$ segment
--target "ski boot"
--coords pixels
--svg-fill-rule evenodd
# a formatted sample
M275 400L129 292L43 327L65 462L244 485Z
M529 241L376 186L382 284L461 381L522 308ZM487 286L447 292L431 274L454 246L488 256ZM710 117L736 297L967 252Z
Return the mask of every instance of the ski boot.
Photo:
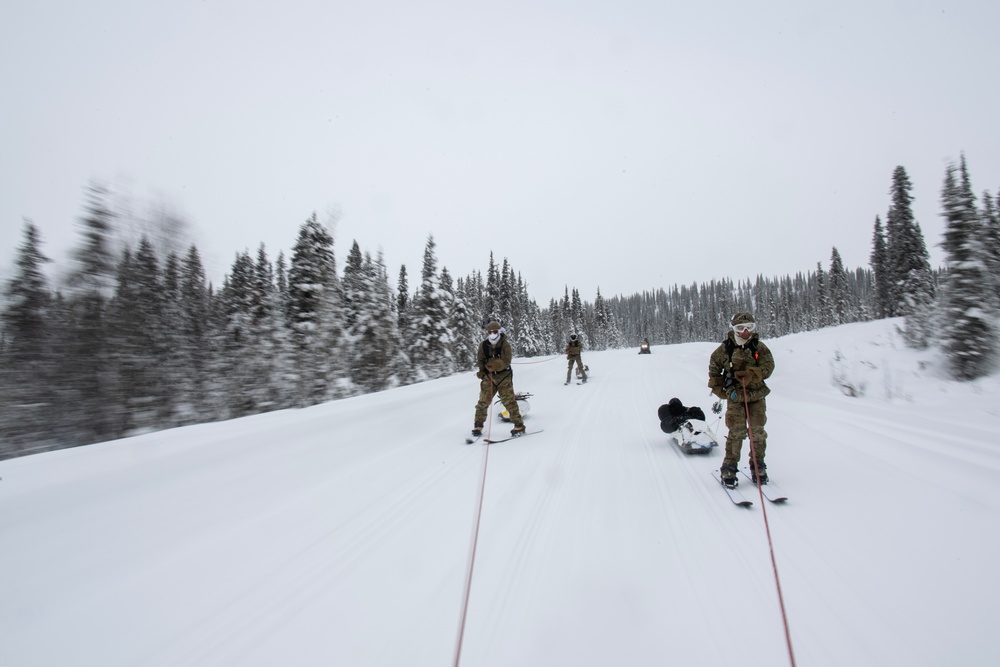
M768 482L768 477L765 462L761 459L757 459L756 467L751 460L750 468L751 478L755 485L766 485Z
M736 465L723 465L720 470L720 473L723 484L728 488L733 489L738 486L737 470Z
M514 427L511 431L511 436L514 437L520 436L524 434L526 429L522 421L517 423L515 423Z
M472 436L477 437L482 436L482 432L483 422L475 422L472 431Z

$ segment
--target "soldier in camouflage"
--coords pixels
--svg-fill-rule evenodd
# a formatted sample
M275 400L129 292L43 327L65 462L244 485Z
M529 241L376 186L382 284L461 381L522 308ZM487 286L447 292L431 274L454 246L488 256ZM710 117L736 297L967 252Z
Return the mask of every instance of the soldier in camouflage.
M573 370L575 364L577 367L577 371L583 383L587 382L586 368L582 361L582 353L583 345L582 341L577 334L571 334L564 351L567 357L568 363L566 382L565 385L570 383Z
M751 460L750 468L755 481L759 473L759 483L767 483L765 459L767 433L764 428L766 421L766 396L771 392L764 382L774 371L773 356L767 346L759 339L754 318L749 312L737 312L731 320L731 329L725 341L712 353L709 363L709 387L716 396L727 401L725 420L729 430L726 442L726 451L721 470L722 479L727 486L735 486L737 482L737 471L743 439L750 435L754 450L751 454L756 460L756 467Z
M489 322L484 331L487 337L479 347L477 358L478 371L477 376L481 381L480 396L475 408L475 418L472 432L473 436L480 436L487 416L487 412L494 395L498 395L514 425L510 435L515 436L523 434L525 430L513 387L511 363L513 354L511 345L507 339L503 328L496 322Z

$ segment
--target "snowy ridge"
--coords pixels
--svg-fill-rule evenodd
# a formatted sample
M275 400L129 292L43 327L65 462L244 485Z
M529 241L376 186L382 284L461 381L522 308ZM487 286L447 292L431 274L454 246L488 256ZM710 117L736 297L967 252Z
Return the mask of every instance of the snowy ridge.
M175 430L0 462L0 570L2 574L0 665L365 665L446 665L452 663L483 456L490 451L481 526L462 655L463 666L725 665L735 653L746 666L789 664L760 511L735 508L708 473L721 464L721 446L705 457L686 456L660 430L655 409L673 396L708 410L712 401L704 384L712 342L656 347L650 356L631 349L586 354L599 379L584 391L567 391L562 361L517 366L514 388L534 394L527 426L545 429L512 447L466 447L455 435L469 430L479 383L471 373L324 405ZM990 665L1000 650L994 607L1000 586L995 560L1000 513L998 376L963 385L942 379L930 353L905 350L889 321L850 325L768 341L777 362L769 404L769 471L794 501L768 514L798 665ZM831 378L848 376L868 389L859 399L845 396ZM493 435L510 429L493 414Z

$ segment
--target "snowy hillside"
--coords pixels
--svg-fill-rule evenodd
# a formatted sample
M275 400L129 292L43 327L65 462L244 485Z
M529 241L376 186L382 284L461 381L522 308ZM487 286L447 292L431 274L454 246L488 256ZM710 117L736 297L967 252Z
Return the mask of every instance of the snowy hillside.
M946 380L931 354L906 350L886 320L768 340L776 358L768 422L770 474L791 497L786 505L763 504L752 486L741 487L755 502L749 510L734 506L710 476L722 455L684 456L659 429L655 409L674 395L709 411L712 401L705 384L710 343L654 347L650 356L633 349L583 354L593 381L564 387L565 359L517 359L515 389L534 393L527 424L545 432L494 446L464 445L479 385L472 373L325 405L176 430L0 462L0 666L439 666L455 664L477 508L485 465L482 515L461 650L462 666L789 665L763 516L767 512L796 661L799 666L994 665L1000 652L1000 568L995 567L1000 517L1000 377L963 385ZM494 418L493 434L510 427Z

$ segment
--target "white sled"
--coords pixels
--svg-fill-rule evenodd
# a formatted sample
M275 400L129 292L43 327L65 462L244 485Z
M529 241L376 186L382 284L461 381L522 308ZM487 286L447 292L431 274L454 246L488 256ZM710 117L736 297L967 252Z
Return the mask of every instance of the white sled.
M684 422L678 430L669 434L680 449L688 454L702 454L709 453L717 444L705 420L691 419Z
M530 404L527 400L532 394L525 392L515 393L515 396L522 419L527 416L530 411ZM508 412L502 405L501 401L497 400L494 405L500 406L501 410L499 414L501 419L506 422L510 422L511 420Z

